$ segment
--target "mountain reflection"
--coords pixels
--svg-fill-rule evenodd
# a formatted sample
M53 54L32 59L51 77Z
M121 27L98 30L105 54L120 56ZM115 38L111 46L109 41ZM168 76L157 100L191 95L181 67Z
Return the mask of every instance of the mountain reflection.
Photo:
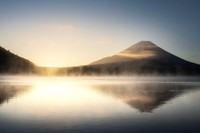
M30 89L28 89L29 87L30 86L21 85L15 86L17 85L0 85L0 105L1 105L5 102L7 102L12 98L16 96L18 94L26 91Z
M167 103L167 101L168 101L175 98L180 95L189 91L193 90L197 87L199 87L196 85L168 83L135 83L137 84L119 85L108 85L96 86L96 90L97 90L107 95L110 95L116 98L121 100L132 107L137 109L141 112L151 112L155 109L162 105Z

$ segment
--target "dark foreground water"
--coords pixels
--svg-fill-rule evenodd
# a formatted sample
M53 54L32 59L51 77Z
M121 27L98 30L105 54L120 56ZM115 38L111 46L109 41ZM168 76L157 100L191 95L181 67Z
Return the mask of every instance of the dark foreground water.
M0 133L68 133L143 133L147 132L153 133L157 132L162 133L200 133L200 83L198 79L184 78L175 78L171 77L165 78L161 78L145 77L147 78L105 77L66 78L52 77L45 78L39 77L14 77L8 76L6 77L0 77Z

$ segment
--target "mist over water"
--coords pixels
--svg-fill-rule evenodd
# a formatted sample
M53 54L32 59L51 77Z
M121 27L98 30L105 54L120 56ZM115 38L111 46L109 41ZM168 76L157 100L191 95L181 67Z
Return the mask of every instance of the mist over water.
M196 132L200 131L199 125L200 121L200 106L199 102L200 98L200 81L198 77L102 77L59 77L5 76L0 78L0 132L4 133L8 132L33 133L38 132L59 133L70 132L75 133L84 132L91 133L114 132L126 132L124 133L133 132Z

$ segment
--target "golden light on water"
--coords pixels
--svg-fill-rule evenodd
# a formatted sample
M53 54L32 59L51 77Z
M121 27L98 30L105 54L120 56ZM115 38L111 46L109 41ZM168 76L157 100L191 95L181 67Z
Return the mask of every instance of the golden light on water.
M118 112L124 108L130 108L121 102L118 102L113 98L97 91L91 82L96 82L91 80L85 81L82 79L55 78L33 78L32 80L27 78L28 84L32 83L28 89L27 87L27 91L20 93L17 98L14 98L9 101L9 105L2 108L3 112L5 108L5 114L15 114L18 120L22 118L31 119L42 119L46 118L51 119L60 119L64 117L68 119L74 118L81 119L84 117L91 118L90 113L97 117L104 117L108 116L113 115ZM116 104L118 106L111 106Z
M52 103L56 102L62 103L68 101L79 102L81 98L82 99L83 99L89 96L94 93L95 92L93 92L83 85L75 84L69 81L65 82L49 81L48 82L42 83L42 82L39 84L33 87L33 92L31 93L35 95L39 98L36 98L41 101L43 100L45 101L46 99L49 103L53 104Z

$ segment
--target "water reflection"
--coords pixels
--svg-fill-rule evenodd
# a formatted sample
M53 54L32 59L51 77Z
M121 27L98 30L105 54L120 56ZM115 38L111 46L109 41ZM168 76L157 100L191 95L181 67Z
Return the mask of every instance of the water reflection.
M121 100L132 107L137 109L141 112L151 112L155 109L162 105L168 103L166 102L186 92L192 91L193 90L199 86L197 85L191 84L187 84L167 83L134 83L136 84L116 85L100 85L95 87L96 89L97 90L105 94L110 95L116 98Z
M120 133L124 132L131 133L132 131L141 132L153 132L157 131L164 132L177 132L177 129L182 129L179 131L198 131L200 119L199 113L200 109L199 101L200 91L198 91L200 87L198 82L180 82L180 83L149 81L151 82L136 81L119 78L112 79L102 78L95 79L89 78L76 78L72 79L66 78L16 78L18 79L13 78L9 81L9 77L4 80L0 86L0 132L6 132L35 133L33 132L42 133L46 132L50 133L73 132L77 133L82 132L92 133L113 132ZM152 113L142 113L144 112L154 112ZM188 127L188 122L192 124Z
M102 80L93 80L91 83L91 80L82 80L78 81L77 79L73 80L69 79L65 80L50 78L46 78L48 79L39 80L30 84L32 82L28 81L29 85L19 85L19 83L16 85L8 85L7 86L5 82L4 85L0 85L0 104L7 102L14 97L16 97L20 94L25 93L23 92L29 93L23 97L22 101L25 101L23 105L28 104L27 102L35 103L39 103L39 105L43 105L39 108L46 108L46 106L56 106L60 105L60 108L67 105L71 109L80 108L84 108L85 104L91 104L91 99L96 100L97 104L101 101L106 101L108 104L109 100L119 99L123 102L132 107L137 109L141 112L151 112L155 109L180 95L193 90L199 87L199 84L189 83L183 83L145 82L124 82L126 83L116 81L114 82L112 81L108 84L109 81L105 81L106 84L103 83ZM108 99L108 97L104 97L100 94L113 97L114 99ZM22 104L23 102L19 103Z

